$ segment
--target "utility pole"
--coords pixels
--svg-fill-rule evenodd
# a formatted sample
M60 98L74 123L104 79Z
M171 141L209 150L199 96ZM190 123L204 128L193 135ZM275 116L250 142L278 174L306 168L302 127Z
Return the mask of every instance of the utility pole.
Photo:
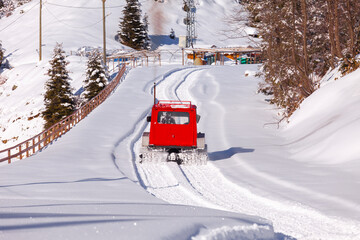
M106 0L102 0L103 4L103 58L104 66L106 66L106 32L105 25L106 27L105 20L105 4Z
M40 0L40 8L39 6L40 10L39 23L39 61L43 60L42 59L42 0Z

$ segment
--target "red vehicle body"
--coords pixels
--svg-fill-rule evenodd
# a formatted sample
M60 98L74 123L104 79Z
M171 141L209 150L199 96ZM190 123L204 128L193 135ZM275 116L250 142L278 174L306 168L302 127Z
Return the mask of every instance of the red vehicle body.
M166 154L165 161L175 161L179 163L190 163L197 162L201 164L206 163L207 159L207 155L205 143L205 133L197 133L197 124L201 117L197 113L197 107L188 101L159 100L152 108L151 116L147 117L147 121L150 122L150 132L144 132L142 139L142 147L140 153L141 162L144 161L155 161L153 160L160 161Z
M196 106L192 105L190 101L183 102L175 101L160 101L154 105L152 109L149 142L150 146L182 147L190 147L197 148L197 123Z

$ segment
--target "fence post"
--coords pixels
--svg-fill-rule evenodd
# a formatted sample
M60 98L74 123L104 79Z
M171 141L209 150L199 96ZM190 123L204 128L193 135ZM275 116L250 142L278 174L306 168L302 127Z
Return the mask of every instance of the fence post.
M61 133L60 132L62 123L60 122L55 131L56 132L54 136L54 140L55 140L61 136Z
M35 154L35 138L32 139L33 149L33 154Z
M20 160L22 160L22 155L21 151L22 149L20 144L19 146L19 150L20 156Z
M49 132L45 132L42 134L42 138L43 146L40 148L43 149L47 144L47 133Z
M29 148L28 150L29 146L29 142L27 140L26 145L26 157L29 157Z
M41 139L41 133L38 137L38 151L40 151L41 147L41 141L40 143Z

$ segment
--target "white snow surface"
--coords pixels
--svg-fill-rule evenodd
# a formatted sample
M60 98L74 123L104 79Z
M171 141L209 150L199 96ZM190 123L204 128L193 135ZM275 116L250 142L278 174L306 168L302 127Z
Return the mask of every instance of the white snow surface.
M258 83L261 79L256 78L257 65L235 65L229 60L225 66L182 66L179 52L162 56L162 66L139 67L130 70L124 81L108 99L68 133L34 156L11 164L0 163L0 239L175 239L360 239L360 179L359 138L360 115L356 108L360 103L359 84L360 70L342 78L334 70L325 77L321 88L303 102L299 110L289 119L289 123L275 124L278 120L277 110L265 101L267 97L256 93ZM5 54L14 68L0 73L8 79L0 88L0 150L39 133L42 129L43 120L36 116L43 107L44 84L48 77L46 73L55 43L61 41L67 54L85 46L95 48L102 46L101 1L59 1L47 0L43 10L43 61L37 62L39 2L31 2L17 9L11 17L0 19L0 37L6 50ZM138 155L141 133L149 128L146 120L152 105L153 81L158 83L157 98L164 100L188 100L197 105L201 118L197 131L205 132L210 160L206 166L180 166L170 163L153 163L139 164ZM198 44L212 46L250 45L245 39L235 40L225 39L218 33L227 26L221 20L235 5L235 1L215 0L198 0L197 4L198 28ZM152 25L150 16L150 31L155 47L176 50L178 45L167 37L173 27L177 36L186 34L182 20L185 14L180 7L182 0L162 2L142 1L143 11L156 15L161 8L165 18L160 26ZM107 1L107 42L109 51L126 48L114 40L124 1L116 3ZM75 93L81 88L86 70L87 57L68 56L69 68ZM3 139L10 140L7 144L1 143Z
M85 50L103 47L102 15L102 1L94 0L60 1L48 0L43 2L42 15L42 61L38 61L39 43L39 1L33 1L17 8L11 16L0 20L0 38L5 49L5 55L14 69L2 71L1 77L7 79L6 83L0 85L0 149L7 148L25 140L41 132L44 122L41 117L36 117L43 108L44 83L48 78L47 71L50 67L49 61L56 43L62 43L63 48L68 56L67 60L72 63L67 66L75 93L79 93L86 75L86 68L87 58L74 55L79 49L83 55ZM140 1L142 5L142 13L149 15L149 34L153 42L152 49L159 48L166 52L162 57L163 64L170 63L174 61L181 62L181 52L178 47L179 35L186 35L186 27L183 23L183 19L187 14L182 10L183 0L160 1L146 0ZM226 39L220 32L228 28L223 19L233 11L234 7L238 8L239 4L234 1L229 2L224 0L212 1L198 0L196 4L197 8L197 44L210 46L215 45L222 47L231 45L244 46L251 44L247 38L235 39ZM106 1L106 41L108 54L121 49L129 49L116 41L115 37L119 29L119 23L125 1ZM169 36L172 27L177 35L173 41ZM211 11L212 17L208 17Z

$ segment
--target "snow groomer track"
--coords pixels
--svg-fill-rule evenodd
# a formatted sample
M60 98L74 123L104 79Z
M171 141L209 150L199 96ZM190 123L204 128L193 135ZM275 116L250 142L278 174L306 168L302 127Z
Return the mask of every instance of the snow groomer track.
M134 125L132 131L127 138L121 140L114 150L115 154L119 149L127 148L131 153L133 170L141 186L151 194L170 203L199 206L224 210L263 217L272 221L274 226L274 231L278 233L279 239L360 239L360 228L357 222L329 217L311 208L296 202L274 200L259 196L242 187L230 182L212 162L211 155L207 165L191 166L184 166L173 163L139 163L138 155L141 143L141 134L149 128L146 117L151 112L148 108ZM152 95L154 81L157 81L157 99L187 100L191 101L198 106L199 113L201 117L200 124L206 122L208 117L214 119L219 123L216 127L216 138L218 143L226 149L231 147L224 131L227 123L223 117L224 109L220 103L216 102L216 98L220 91L220 79L214 75L210 68L179 68L168 72L161 77L149 82L142 90ZM200 125L197 130L207 133L207 129L203 129L205 125ZM251 171L258 171L250 166L243 165ZM233 157L238 157L240 162L242 156L237 155ZM261 178L263 173L257 173ZM211 145L209 152L211 154ZM264 182L266 178L264 174Z

